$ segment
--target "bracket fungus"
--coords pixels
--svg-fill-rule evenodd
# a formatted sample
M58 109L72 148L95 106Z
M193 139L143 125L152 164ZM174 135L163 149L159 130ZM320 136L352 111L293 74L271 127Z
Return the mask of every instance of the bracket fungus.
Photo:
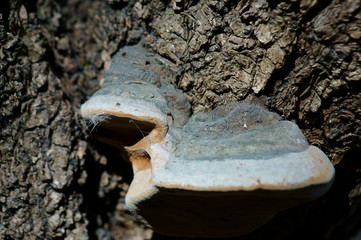
M99 121L98 138L125 151L133 167L134 177L126 197L126 204L132 212L147 222L155 231L167 235L197 237L225 237L246 234L261 226L271 219L277 212L317 198L323 194L330 188L334 175L334 168L325 154L316 147L309 145L297 125L289 121L285 121L259 104L247 100L229 103L219 107L208 113L197 113L190 117L190 106L185 95L169 83L169 75L162 65L162 61L139 45L125 47L113 57L112 64L106 74L103 87L81 106L82 116L93 121Z

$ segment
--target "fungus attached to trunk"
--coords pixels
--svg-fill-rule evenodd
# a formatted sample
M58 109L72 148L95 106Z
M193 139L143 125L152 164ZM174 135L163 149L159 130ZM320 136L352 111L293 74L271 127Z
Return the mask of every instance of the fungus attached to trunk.
M316 198L322 195L330 188L334 175L334 168L325 154L317 148L309 145L297 125L291 122L281 120L277 114L270 112L260 105L247 100L229 103L210 112L194 114L188 121L189 105L185 96L167 81L167 76L158 61L138 44L121 50L113 59L112 65L106 76L103 87L81 107L82 116L91 120L104 119L99 126L100 139L126 151L133 166L134 178L126 197L126 202L129 209L144 220L158 232L168 235L198 237L222 237L246 234L266 223L278 212Z

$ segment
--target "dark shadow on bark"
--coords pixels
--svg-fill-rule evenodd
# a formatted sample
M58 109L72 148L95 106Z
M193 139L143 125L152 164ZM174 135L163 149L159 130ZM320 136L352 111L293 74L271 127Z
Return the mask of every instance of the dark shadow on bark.
M122 177L122 182L130 183L133 177L131 165L124 160L118 155L118 151L114 148L108 145L107 145L94 140L91 141L92 149L96 149L100 155L96 156L105 156L107 160L106 164L100 163L99 159L94 158L94 153L87 152L87 158L84 167L87 174L86 182L82 188L81 191L84 197L83 203L81 206L81 211L86 213L89 222L87 228L89 236L89 239L97 239L96 231L99 227L104 226L104 223L109 223L110 221L108 213L114 212L119 199L121 189L117 188L111 190L105 193L103 197L99 196L99 191L102 191L100 184L102 174L106 171L109 175L114 174ZM100 217L102 224L99 225L99 217Z
M24 5L27 11L27 12L31 12L36 13L37 11L37 0L27 0L23 2Z
M347 151L340 163L341 164L336 165L336 175L335 188L338 188L334 192L333 198L340 198L344 196L343 206L341 207L334 205L333 209L338 211L333 213L333 218L336 223L340 222L344 224L335 224L335 230L332 235L333 238L329 239L351 239L351 237L357 233L361 227L361 196L357 193L353 197L352 189L357 185L361 185L361 163L360 159L361 153L361 148L357 148ZM340 221L340 219L344 219L344 221ZM347 236L344 236L346 232Z
M10 31L9 30L9 21L10 7L9 0L4 0L1 2L0 13L2 16L2 21L6 32ZM1 22L0 20L0 24L1 26Z

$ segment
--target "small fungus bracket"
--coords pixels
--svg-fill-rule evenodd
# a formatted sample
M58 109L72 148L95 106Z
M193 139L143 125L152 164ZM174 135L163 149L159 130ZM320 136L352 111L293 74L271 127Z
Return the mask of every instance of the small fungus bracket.
M105 119L99 126L100 139L126 151L133 166L134 177L126 197L126 204L130 210L144 220L157 231L167 235L197 237L224 237L246 234L263 225L279 211L314 199L325 193L331 186L334 176L334 168L325 154L317 148L309 145L304 136L296 124L284 120L261 105L248 100L233 102L218 107L210 112L200 112L190 117L190 105L185 94L170 84L171 73L160 58L149 53L141 44L126 46L113 57L111 67L106 73L104 84L81 108L82 117L92 120L102 117Z

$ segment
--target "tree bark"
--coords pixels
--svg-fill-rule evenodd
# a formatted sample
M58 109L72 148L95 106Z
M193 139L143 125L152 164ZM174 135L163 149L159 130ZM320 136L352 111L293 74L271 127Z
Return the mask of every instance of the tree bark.
M105 70L109 67L112 57L124 44L133 44L144 38L148 48L168 59L174 66L174 85L188 94L194 112L212 109L228 102L251 98L261 102L288 120L293 120L299 125L310 143L321 148L335 165L336 175L334 185L326 195L315 201L280 213L270 223L250 234L233 239L348 239L360 232L361 212L361 107L361 2L356 0L272 1L258 0L246 1L118 0L69 0L65 1L37 0L28 1L10 0L1 3L0 10L0 191L0 239L184 239L161 236L143 225L125 209L124 197L132 177L131 166L114 154L111 148L91 139L91 131L96 131L96 126L89 126L78 115L80 106L101 84Z

